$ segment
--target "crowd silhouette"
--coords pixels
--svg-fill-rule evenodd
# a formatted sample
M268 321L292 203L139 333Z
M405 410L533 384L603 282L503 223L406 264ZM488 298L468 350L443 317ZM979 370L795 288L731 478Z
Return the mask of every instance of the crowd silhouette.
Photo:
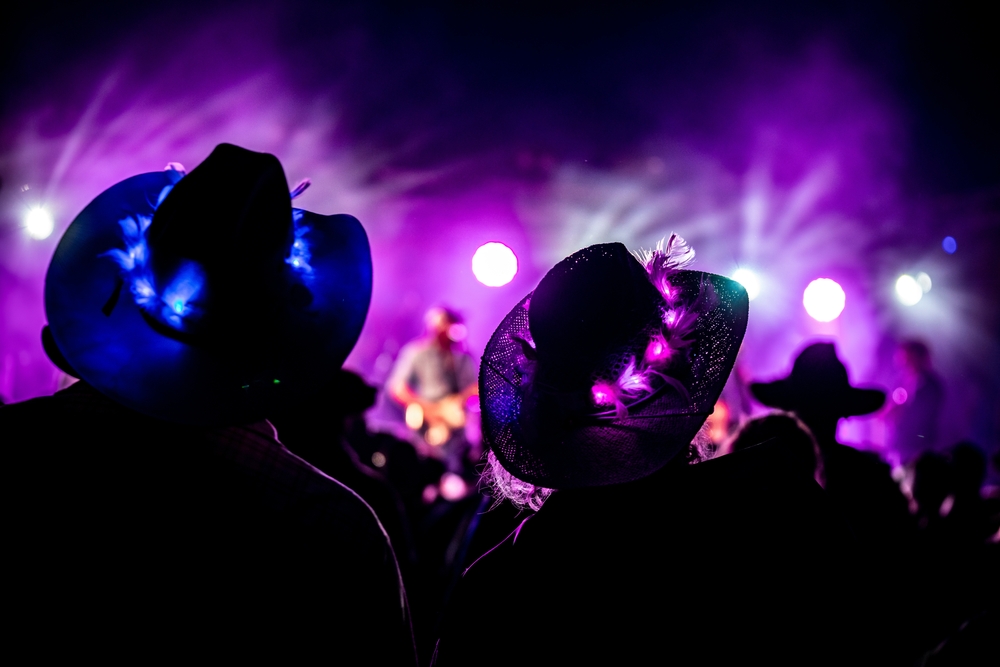
M686 268L693 254L678 236L637 258L620 244L591 245L559 263L499 324L483 356L477 387L465 352L452 351L460 316L443 308L428 322L430 341L408 348L386 391L426 415L411 440L369 430L365 417L379 390L340 366L359 335L371 294L371 261L364 230L351 216L320 216L291 207L282 167L275 157L224 144L188 175L178 166L126 180L103 193L72 223L57 251L47 278L45 348L53 363L78 382L48 397L0 407L8 464L9 625L16 645L57 661L91 655L145 661L146 656L242 658L388 665L593 664L784 664L997 665L1000 493L983 486L991 460L976 442L940 443L938 426L944 390L924 343L904 341L899 357L910 399L892 411L901 466L837 440L838 421L882 410L885 392L852 385L833 342L814 342L798 352L788 377L748 385L758 415L738 423L714 445L704 425L732 379L748 316L747 293L734 281ZM471 401L479 393L484 453L460 438L435 441L434 402L449 396ZM446 378L437 394L418 385L417 375Z

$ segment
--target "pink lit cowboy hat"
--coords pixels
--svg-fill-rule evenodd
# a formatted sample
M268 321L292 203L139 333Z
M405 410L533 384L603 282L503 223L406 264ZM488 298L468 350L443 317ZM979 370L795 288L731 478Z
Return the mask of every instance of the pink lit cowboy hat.
M683 268L694 256L680 237L672 236L664 248L634 256L620 243L595 245L578 251L552 268L534 291L515 306L496 329L484 352L480 375L484 441L503 468L516 477L537 486L558 489L615 484L639 479L654 473L689 444L712 411L733 366L747 324L748 298L743 286L725 277Z

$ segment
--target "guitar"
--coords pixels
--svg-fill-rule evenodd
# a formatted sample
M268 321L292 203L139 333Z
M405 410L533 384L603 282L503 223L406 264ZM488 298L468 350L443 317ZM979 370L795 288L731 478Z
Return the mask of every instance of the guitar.
M421 432L426 443L433 447L439 447L449 441L455 432L465 427L466 421L466 399L460 394L452 394L436 401L420 403L412 402L407 405L405 411L405 421L408 427L415 431Z

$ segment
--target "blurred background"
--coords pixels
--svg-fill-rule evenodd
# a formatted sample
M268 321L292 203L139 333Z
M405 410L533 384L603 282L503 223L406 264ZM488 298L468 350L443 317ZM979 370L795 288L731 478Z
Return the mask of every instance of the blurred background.
M65 3L40 0L5 9L0 87L0 396L7 403L53 392L63 379L41 349L44 274L61 233L91 199L118 180L177 161L192 169L221 141L278 155L292 185L307 176L314 184L296 204L321 213L354 213L369 231L375 267L374 301L363 334L346 365L377 386L385 381L401 346L422 332L426 308L444 303L465 315L462 345L478 356L498 322L560 258L591 243L620 240L634 250L676 231L698 252L694 268L734 276L749 288L751 319L735 382L785 376L796 353L811 340L834 340L855 384L881 387L891 396L882 414L841 423L842 439L893 458L891 407L908 399L898 348L908 338L925 342L945 390L939 446L967 438L996 453L1000 437L1000 122L1000 26L984 7L924 2L599 4L564 8L537 3L278 2ZM473 272L476 249L492 241L511 250L484 254ZM383 404L372 423L402 418ZM745 415L761 409L749 402L731 411Z

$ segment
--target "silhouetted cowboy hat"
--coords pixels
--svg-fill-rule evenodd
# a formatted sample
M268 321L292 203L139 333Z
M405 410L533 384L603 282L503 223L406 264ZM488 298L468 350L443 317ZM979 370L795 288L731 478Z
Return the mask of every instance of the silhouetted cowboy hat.
M568 257L550 270L535 290L514 307L497 328L485 349L480 373L483 437L502 466L515 477L539 486L556 489L614 484L639 479L656 471L690 443L714 407L734 363L746 326L749 300L743 286L722 276L682 269L694 253L675 235L665 247L641 256L642 264L620 243L593 245Z
M846 367L838 358L834 344L822 342L809 345L796 357L791 373L788 377L768 383L751 383L750 390L757 400L767 406L795 412L822 412L833 413L841 417L864 415L878 410L885 402L885 393L880 390L853 387L849 381Z
M75 218L59 243L46 277L45 304L49 325L42 337L53 359L115 401L137 411L169 421L209 425L245 423L262 418L266 411L308 394L330 380L355 344L365 320L371 297L372 269L368 239L358 220L348 215L325 216L293 208L282 165L274 156L222 143L187 176L176 167L131 177L104 191Z

